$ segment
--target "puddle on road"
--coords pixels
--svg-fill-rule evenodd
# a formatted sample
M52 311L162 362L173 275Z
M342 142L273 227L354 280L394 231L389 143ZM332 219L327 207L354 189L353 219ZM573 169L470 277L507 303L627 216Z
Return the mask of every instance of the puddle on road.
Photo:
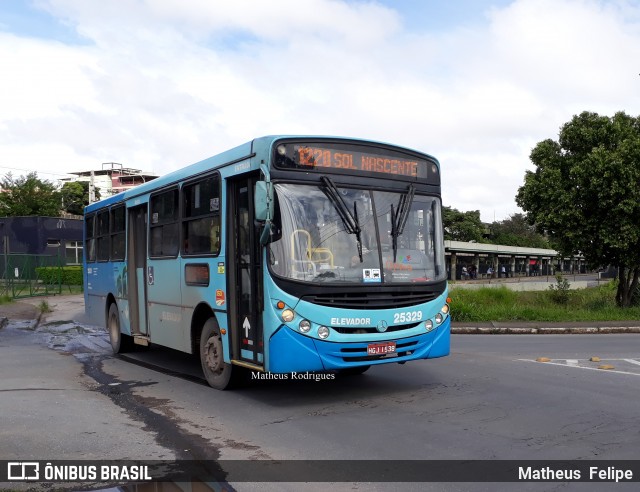
M108 334L103 328L87 325L83 325L70 321L50 323L38 326L34 331L45 338L46 343L48 347L56 350L74 354L83 353L91 353L107 355L111 353L111 349Z

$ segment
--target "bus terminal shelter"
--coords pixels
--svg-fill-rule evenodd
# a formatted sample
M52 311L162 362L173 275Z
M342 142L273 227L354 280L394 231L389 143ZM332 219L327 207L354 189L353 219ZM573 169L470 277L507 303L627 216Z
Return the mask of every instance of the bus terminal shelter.
M548 249L534 248L445 240L446 263L449 280L459 280L530 276L549 275L554 275L558 273L586 273L586 264L584 259L580 256L561 258L556 250ZM475 276L471 275L475 270Z

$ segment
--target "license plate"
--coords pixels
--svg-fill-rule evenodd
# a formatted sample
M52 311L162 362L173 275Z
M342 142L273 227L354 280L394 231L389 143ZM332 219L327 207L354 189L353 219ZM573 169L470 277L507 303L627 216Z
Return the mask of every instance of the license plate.
M379 355L383 354L394 353L396 349L396 342L383 342L381 343L374 343L368 344L368 355Z

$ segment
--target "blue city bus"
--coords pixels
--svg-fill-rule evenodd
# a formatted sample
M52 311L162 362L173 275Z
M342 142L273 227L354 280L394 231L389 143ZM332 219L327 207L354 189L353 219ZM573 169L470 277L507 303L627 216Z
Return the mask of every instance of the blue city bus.
M85 307L94 324L106 325L114 353L130 350L136 345L156 344L199 356L205 378L213 388L224 389L232 385L240 373L250 370L262 378L276 374L361 373L374 365L448 356L450 345L450 323L441 210L441 180L438 160L429 155L385 143L336 137L267 136L263 137L85 207Z

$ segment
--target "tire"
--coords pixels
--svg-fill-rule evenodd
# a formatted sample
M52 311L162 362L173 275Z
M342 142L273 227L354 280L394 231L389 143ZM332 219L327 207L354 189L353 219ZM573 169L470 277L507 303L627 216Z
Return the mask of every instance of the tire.
M232 365L225 362L224 359L223 346L219 328L214 318L209 318L205 323L202 329L200 340L200 359L203 372L207 382L211 387L221 390L230 389L233 385L232 373L234 369Z
M120 322L118 309L116 304L112 303L109 308L109 311L107 319L107 330L109 334L110 341L113 352L115 354L131 351L133 348L133 339L131 336L121 333L120 328Z
M339 375L350 376L360 375L366 372L371 366L369 365L364 365L366 366L361 366L344 369L339 370Z

